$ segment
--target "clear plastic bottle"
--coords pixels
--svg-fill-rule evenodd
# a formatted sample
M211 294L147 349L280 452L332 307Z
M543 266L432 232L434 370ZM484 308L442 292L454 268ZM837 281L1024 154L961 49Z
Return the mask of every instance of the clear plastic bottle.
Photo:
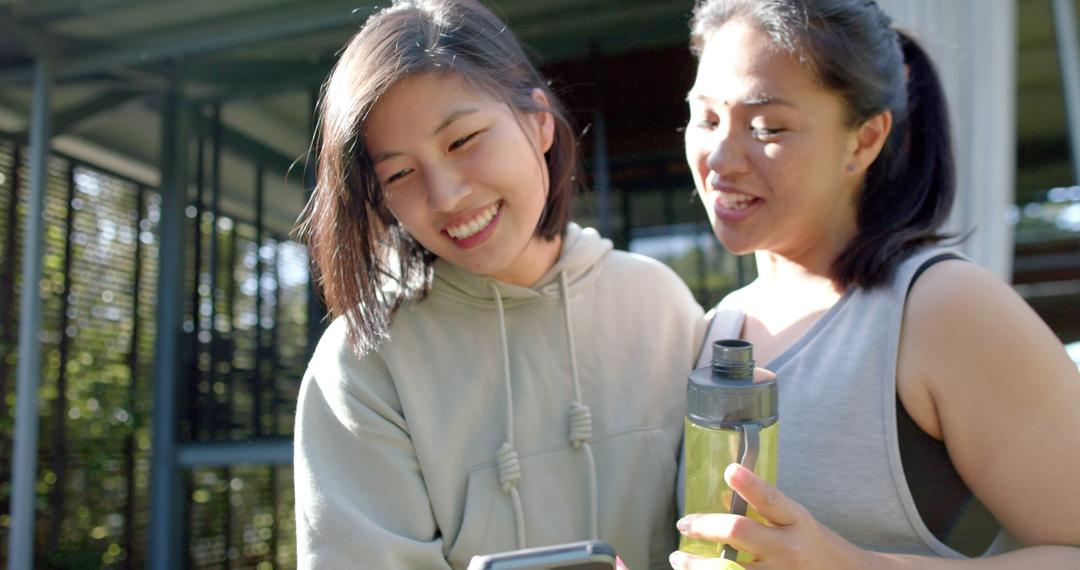
M688 379L688 411L684 432L685 513L728 513L741 514L765 523L763 518L726 484L723 474L729 464L738 462L772 484L776 482L778 431L778 396L775 378L755 380L752 343L740 340L719 340L714 343L711 365L694 370ZM683 536L680 542L680 551L706 557L719 557L740 562L751 562L752 557L729 546Z

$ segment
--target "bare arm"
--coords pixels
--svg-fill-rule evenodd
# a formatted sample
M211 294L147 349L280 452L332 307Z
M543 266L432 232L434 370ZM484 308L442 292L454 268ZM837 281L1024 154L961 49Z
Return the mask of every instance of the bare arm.
M1051 331L1010 287L975 264L953 261L933 265L913 287L905 313L898 369L898 393L907 410L925 432L944 441L956 468L967 485L1012 535L1027 545L1080 545L1080 493L1075 492L1080 478L1080 375ZM1038 567L1080 567L1080 551L1073 549L1031 548L1001 558L1000 564L1039 563ZM1064 557L1066 566L1044 566Z

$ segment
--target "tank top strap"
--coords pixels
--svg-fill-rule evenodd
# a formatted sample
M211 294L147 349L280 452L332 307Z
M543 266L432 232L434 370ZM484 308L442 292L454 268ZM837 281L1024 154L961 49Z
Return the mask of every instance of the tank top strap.
M741 338L745 315L740 303L741 295L739 290L728 295L715 307L706 314L705 318L708 323L708 328L702 345L699 351L699 356L696 367L708 366L711 356L711 346L716 340Z

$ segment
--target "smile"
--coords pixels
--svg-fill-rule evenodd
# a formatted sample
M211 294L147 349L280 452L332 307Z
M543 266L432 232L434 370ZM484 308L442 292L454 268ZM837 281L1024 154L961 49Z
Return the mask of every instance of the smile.
M462 240L473 236L484 230L492 222L499 210L501 202L497 202L492 204L483 210L474 218L464 223L446 228L444 231L456 240Z
M720 192L717 199L718 203L724 208L733 211L739 211L745 209L758 200L756 197L738 193Z

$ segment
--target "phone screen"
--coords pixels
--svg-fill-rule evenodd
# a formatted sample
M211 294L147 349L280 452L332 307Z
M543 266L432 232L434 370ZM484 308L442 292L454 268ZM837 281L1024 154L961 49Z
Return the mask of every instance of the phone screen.
M519 550L473 557L467 570L545 570L549 569L568 570L614 570L616 566L616 558L614 548L601 541L592 540Z

